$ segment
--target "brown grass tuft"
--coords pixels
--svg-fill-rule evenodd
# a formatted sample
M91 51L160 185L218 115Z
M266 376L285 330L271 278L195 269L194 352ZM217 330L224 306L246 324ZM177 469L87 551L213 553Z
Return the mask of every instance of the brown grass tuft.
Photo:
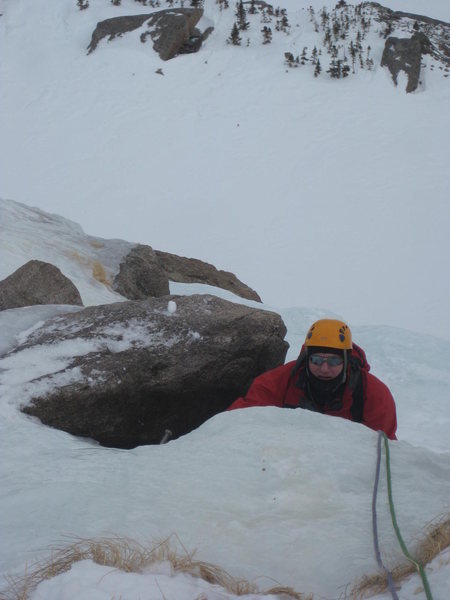
M40 582L70 570L73 563L88 559L98 564L128 572L142 572L153 563L169 561L175 573L183 572L202 579L211 584L215 584L236 595L255 594L267 595L271 594L280 596L280 600L313 600L312 595L301 594L290 588L284 587L276 587L260 592L256 585L245 580L235 578L218 566L202 561L194 560L195 552L188 552L178 538L174 536L184 552L180 554L173 548L170 537L150 547L146 547L135 541L128 538L118 537L90 539L78 539L67 545L55 548L47 561L42 564L37 563L21 577L8 577L8 587L3 593L0 600L27 600Z
M99 249L104 247L104 243L94 240L90 240L89 242L90 246L96 249Z
M82 257L76 250L71 250L70 252L66 252L68 256L80 264L87 267L91 266L92 272L92 276L99 282L108 287L111 287L111 281L107 275L104 267L99 260L92 260L86 257Z
M111 286L111 282L107 275L105 270L102 264L97 260L92 263L92 274L94 278L95 279L101 283L107 286Z
M450 547L450 515L446 515L429 526L422 540L419 541L415 553L411 556L424 567L443 551ZM380 572L375 574L362 577L353 588L350 595L351 599L357 600L367 598L373 595L383 593L387 588L387 578L385 572ZM392 578L395 583L400 583L417 571L416 566L410 562L406 562L391 569Z

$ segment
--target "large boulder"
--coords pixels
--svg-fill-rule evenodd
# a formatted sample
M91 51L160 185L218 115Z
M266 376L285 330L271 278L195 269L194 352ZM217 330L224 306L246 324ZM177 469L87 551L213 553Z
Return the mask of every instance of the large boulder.
M36 305L53 304L66 304L83 306L79 291L71 281L61 273L57 267L51 264L37 260L31 260L21 267L0 283L0 310Z
M197 259L181 257L173 254L156 250L155 253L159 260L162 267L171 281L185 283L202 283L228 290L243 298L256 301L261 303L261 299L257 292L239 280L234 274L218 269L212 265L203 261Z
M255 376L284 362L288 344L284 340L286 330L280 315L228 302L211 295L185 296L170 296L142 301L132 301L86 308L80 312L59 316L31 334L25 343L12 351L9 355L35 348L44 353L49 346L55 359L54 370L49 368L44 376L29 382L26 387L33 398L22 410L51 426L77 435L90 437L107 446L130 448L138 445L160 443L167 428L175 438L190 431L215 414L227 408L235 398L244 393ZM78 355L67 360L62 369L58 356L58 344L66 357L72 339ZM43 396L42 389L52 389Z
M408 75L408 81L406 89L408 93L416 90L419 84L421 67L422 54L429 53L431 48L431 42L423 32L414 33L411 38L404 38L388 37L385 43L385 47L382 55L381 66L386 66L389 70L396 85L399 71L402 70Z
M155 252L150 246L144 245L139 245L135 247L126 255L119 268L119 272L115 277L112 285L113 289L126 298L133 300L137 300L168 295L170 293L169 286L169 280L165 270L163 269Z
M88 47L88 54L94 51L101 40L106 37L110 40L141 28L140 39L144 44L149 35L153 43L153 48L159 55L162 60L168 60L179 54L188 51L196 51L200 48L203 36L195 27L203 14L203 10L199 8L173 8L146 14L114 17L98 23L92 35L91 41Z

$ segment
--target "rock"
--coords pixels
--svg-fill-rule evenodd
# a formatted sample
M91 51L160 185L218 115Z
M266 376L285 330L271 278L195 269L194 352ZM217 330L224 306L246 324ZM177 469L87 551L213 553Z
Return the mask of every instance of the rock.
M375 2L368 2L363 5L370 7L374 19L385 26L385 36L395 29L414 33L410 38L402 38L390 37L386 40L381 65L388 67L396 84L399 70L403 70L408 76L407 92L411 92L419 87L421 60L423 54L428 54L445 69L450 68L450 24L439 20L416 14L398 11L394 11Z
M21 267L8 277L0 282L0 310L36 305L57 304L83 305L79 291L71 281L61 273L57 267L51 264L37 260L31 260Z
M170 293L169 286L169 281L166 272L161 266L157 256L153 249L149 246L143 245L138 245L130 251L121 264L119 272L114 279L112 287L116 292L131 300L137 300L167 295Z
M381 66L387 66L392 76L395 85L397 85L397 79L399 71L402 70L408 75L408 81L406 89L408 93L416 90L419 85L422 53L428 53L431 47L431 43L425 34L419 32L412 35L412 38L402 38L388 37L385 43L385 47L382 55Z
M185 283L202 283L228 290L243 298L256 301L261 302L260 296L252 289L239 280L235 275L229 272L218 270L212 265L197 259L181 257L173 254L156 250L155 252L159 260L162 267L171 281Z
M130 300L136 300L167 295L169 294L169 281L185 283L202 283L228 290L243 298L261 302L259 295L253 290L240 281L234 274L218 270L212 265L197 259L181 257L173 254L153 250L149 245L138 245L127 254L120 265L120 269L113 282L113 289Z
M204 13L202 9L190 8L173 8L145 14L115 17L99 22L94 30L88 49L88 54L94 51L101 40L106 37L111 40L117 37L145 26L145 30L140 35L141 42L145 43L148 36L152 39L154 49L159 55L162 60L168 60L180 53L186 52L186 48L190 52L199 50L204 37L194 28Z
M33 400L21 409L26 413L37 417L44 423L75 435L90 437L107 446L130 448L138 445L159 443L168 428L176 438L195 428L215 414L227 408L235 398L245 393L254 377L283 363L288 345L284 340L286 329L280 315L228 302L213 296L170 296L142 301L132 301L93 307L48 321L42 328L33 332L22 345L13 350L10 355L38 346L41 353L51 344L53 356L58 357L58 344L70 345L70 340L76 340L77 348L86 347L86 354L69 359L65 367L55 358L54 371L27 383ZM50 383L53 391L42 397L40 393Z

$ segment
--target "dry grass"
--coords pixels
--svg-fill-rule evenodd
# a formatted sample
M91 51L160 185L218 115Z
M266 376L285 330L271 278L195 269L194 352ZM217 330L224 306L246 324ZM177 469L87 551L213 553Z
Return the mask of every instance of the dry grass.
M424 567L443 551L450 547L450 515L446 515L429 526L422 540L419 541L415 552L413 558ZM384 572L362 577L353 588L350 597L357 600L369 597L376 594L383 593L387 588L387 578ZM400 583L417 571L416 566L409 561L392 569L392 578L395 583Z
M111 281L107 275L105 268L99 260L94 260L94 261L89 258L83 257L75 250L71 250L71 251L67 253L68 256L80 264L87 267L91 266L92 275L97 281L108 287L112 285Z
M94 248L99 249L104 247L104 243L94 240L90 240L89 242L90 246Z
M107 275L105 270L102 264L97 260L92 263L92 274L94 278L95 279L101 283L107 286L111 286L111 282Z
M0 600L28 600L36 586L42 581L68 571L75 562L89 559L98 564L128 572L143 572L154 563L169 561L175 573L186 573L222 587L227 591L238 596L247 594L274 595L283 600L313 600L313 596L297 592L290 588L278 586L262 591L253 583L241 579L237 579L218 566L194 559L195 552L187 552L178 537L174 535L167 539L147 547L131 539L120 537L85 539L78 538L63 546L55 548L46 562L34 565L20 577L8 577L8 588L0 594ZM429 526L423 539L418 542L414 558L424 566L445 550L450 547L450 515L446 515ZM353 600L367 598L387 590L387 581L384 572L360 578L347 597ZM393 579L398 584L416 571L415 565L407 563L398 566L392 570ZM173 545L174 539L182 551L177 550Z
M0 600L27 600L40 582L70 570L73 563L88 559L98 564L128 572L142 572L154 563L169 561L173 568L174 573L186 573L204 580L211 584L219 585L229 592L239 596L251 593L265 595L271 594L279 596L280 600L313 600L312 595L305 595L286 587L275 587L261 592L256 585L245 580L237 579L216 565L194 559L195 552L188 553L178 538L176 538L183 551L181 554L174 549L169 538L150 547L146 547L131 539L120 537L110 538L78 539L66 545L54 549L49 559L44 564L36 564L21 577L8 577L8 587L3 593Z

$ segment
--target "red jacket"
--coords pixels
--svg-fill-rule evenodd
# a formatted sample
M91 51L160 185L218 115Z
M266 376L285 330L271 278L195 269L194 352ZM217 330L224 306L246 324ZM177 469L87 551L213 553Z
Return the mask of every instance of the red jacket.
M376 377L369 372L370 368L363 350L354 344L347 370L347 378L342 397L342 405L336 408L325 406L324 414L342 417L350 420L354 420L351 409L353 402L353 387L356 380L354 375L359 368L361 374L363 409L361 423L376 431L380 430L385 432L388 438L396 440L396 430L397 426L395 402L388 387ZM255 378L245 397L240 397L232 403L228 410L257 406L274 406L290 408L310 408L305 386L301 382L305 380L306 361L303 349L298 361L293 361L265 373Z

